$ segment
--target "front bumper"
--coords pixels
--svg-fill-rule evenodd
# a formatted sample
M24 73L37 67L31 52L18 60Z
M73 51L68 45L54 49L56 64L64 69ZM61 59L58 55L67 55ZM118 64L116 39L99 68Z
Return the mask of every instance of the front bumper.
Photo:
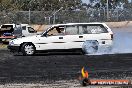
M19 46L14 46L8 45L7 48L12 52L19 52L20 50Z

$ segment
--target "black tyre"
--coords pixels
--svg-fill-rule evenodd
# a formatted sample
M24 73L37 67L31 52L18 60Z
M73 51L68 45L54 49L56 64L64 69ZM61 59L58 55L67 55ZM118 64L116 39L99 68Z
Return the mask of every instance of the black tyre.
M98 47L99 45L97 41L95 40L88 40L84 42L82 48L83 53L88 54L94 54L98 51Z
M35 53L35 46L31 43L24 43L21 48L21 52L24 53L22 54L28 56L36 54Z

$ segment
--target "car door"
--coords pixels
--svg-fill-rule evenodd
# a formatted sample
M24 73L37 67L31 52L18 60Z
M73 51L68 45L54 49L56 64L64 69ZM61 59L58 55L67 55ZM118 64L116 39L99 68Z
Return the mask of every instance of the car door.
M65 40L65 35L64 34L60 34L57 30L58 27L51 27L53 28L49 29L45 36L40 37L39 40L38 45L39 43L39 49L42 50L46 50L59 49L64 49L65 47L65 43L64 38Z
M79 34L79 26L77 25L67 25L65 29L65 32L66 36L65 34L66 42L67 42L65 48L66 49L77 49L82 48L82 45L84 41L84 37L83 34Z

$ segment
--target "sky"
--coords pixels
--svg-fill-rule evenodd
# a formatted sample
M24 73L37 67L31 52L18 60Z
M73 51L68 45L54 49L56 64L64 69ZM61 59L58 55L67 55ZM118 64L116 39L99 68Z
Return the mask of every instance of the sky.
M90 0L82 0L83 3L87 3L88 5L89 1ZM131 0L127 0L130 2L131 2Z
M90 0L82 0L83 3L87 3L88 5L89 1Z

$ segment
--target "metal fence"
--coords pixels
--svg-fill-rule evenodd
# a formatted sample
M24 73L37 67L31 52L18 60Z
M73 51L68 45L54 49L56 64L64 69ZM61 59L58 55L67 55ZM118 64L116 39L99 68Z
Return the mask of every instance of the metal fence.
M132 20L132 9L123 9L125 10L118 9L114 10L113 8L113 10L109 10L109 16L107 19L107 14L106 9L87 9L85 10L68 11L66 11L64 10L56 12L57 11L46 11L48 12L42 11L16 11L8 12L10 11L6 12L0 12L0 24L9 23L21 23L38 24L45 24L62 23L67 23L71 22L69 23L76 22L96 22L113 21L111 22L116 21L127 21L125 20L129 21Z

